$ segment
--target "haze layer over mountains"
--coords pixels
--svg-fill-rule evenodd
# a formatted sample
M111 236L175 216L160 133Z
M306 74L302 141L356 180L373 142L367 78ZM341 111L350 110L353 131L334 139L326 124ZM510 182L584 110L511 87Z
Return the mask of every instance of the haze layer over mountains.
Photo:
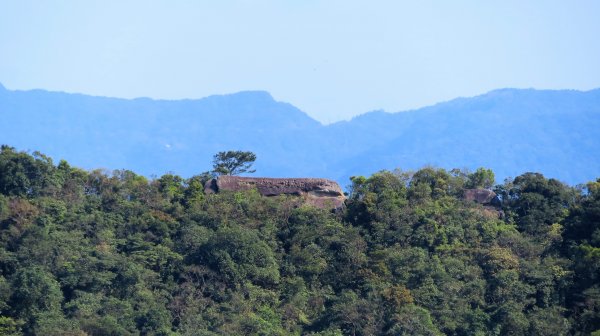
M225 150L248 150L257 153L256 176L287 177L321 177L334 179L346 186L350 175L367 175L383 169L415 169L428 165L446 168L492 168L496 174L497 181L529 171L539 172L571 184L592 180L600 174L600 89L584 92L511 89L496 90L473 98L461 98L416 110L396 113L370 112L350 120L327 125L321 124L290 104L276 101L267 92L251 91L192 100L167 101L142 98L130 100L35 90L29 91L10 91L0 85L0 142L23 150L38 150L56 160L63 159L84 168L128 169L149 176L172 172L187 177L210 170L213 153Z

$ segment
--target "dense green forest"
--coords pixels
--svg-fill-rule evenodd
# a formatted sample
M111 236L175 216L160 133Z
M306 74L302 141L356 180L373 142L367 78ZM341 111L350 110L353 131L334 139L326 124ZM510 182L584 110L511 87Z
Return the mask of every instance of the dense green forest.
M23 153L4 145L0 153L0 335L479 335L590 335L600 328L600 180L576 188L531 172L494 186L503 203L501 211L463 200L463 189L493 185L493 172L483 169L472 172L427 167L413 172L383 171L368 177L352 177L346 208L338 212L304 206L293 196L262 197L255 191L203 194L206 173L187 179L169 174L151 180L127 170L110 172L80 170L63 161L57 164L41 153Z

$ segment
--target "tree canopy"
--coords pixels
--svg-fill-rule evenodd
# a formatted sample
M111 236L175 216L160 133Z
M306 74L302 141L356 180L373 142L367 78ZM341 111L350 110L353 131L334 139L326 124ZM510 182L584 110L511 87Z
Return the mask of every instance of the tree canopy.
M257 156L252 152L248 151L223 151L214 155L213 160L213 168L212 172L217 175L237 175L245 173L253 173L256 171L251 168Z
M207 175L184 178L171 173L151 180L130 171L83 171L62 161L57 165L38 153L31 155L3 146L0 156L0 335L490 335L593 335L600 330L600 179L581 187L572 187L537 173L526 173L493 187L503 200L500 208L462 200L464 189L491 180L475 178L468 172L428 167L415 171L382 171L367 177L354 176L345 209L333 212L306 206L292 196L262 197L254 190L203 195L201 186Z

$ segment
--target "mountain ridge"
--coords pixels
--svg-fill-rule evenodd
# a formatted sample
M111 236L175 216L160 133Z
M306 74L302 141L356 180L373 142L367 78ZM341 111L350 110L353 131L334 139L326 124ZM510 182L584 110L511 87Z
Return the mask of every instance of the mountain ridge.
M0 128L0 142L22 149L37 149L56 159L64 158L85 168L131 169L148 176L170 172L190 176L210 169L210 160L217 151L234 149L254 151L258 155L257 174L275 177L322 177L334 179L346 186L348 176L362 174L366 175L382 169L416 169L428 164L450 169L456 167L474 169L483 165L495 170L500 182L503 178L531 170L537 170L573 184L587 181L600 174L600 138L595 130L600 128L600 89L584 91L571 90L500 89L470 98L461 97L422 108L399 112L374 111L359 115L350 120L324 125L289 103L277 101L267 91L244 91L232 94L214 95L199 99L171 100L157 100L150 98L125 99L38 90L3 90L0 99L0 112L4 120Z
M383 109L378 109L358 114L352 117L348 120L340 120L325 125L302 110L302 112L318 123L324 126L333 125L339 123L351 122L356 119L360 119L368 115L375 114L392 115L416 112L465 100L471 100L496 96L502 94L520 92L526 92L537 93L541 92L550 93L577 93L581 94L592 93L600 93L600 88L595 88L587 90L569 89L550 89L518 88L507 87L490 90L484 93L472 96L462 96L439 102L415 108L397 111L387 111ZM212 99L216 99L241 96L261 96L271 101L292 106L294 105L290 103L276 100L267 90L244 90L230 93L218 94L214 94L199 98L190 98L174 99L156 98L141 96L139 97L127 98L72 92L47 90L41 89L11 90L7 88L0 81L0 90L16 93L40 92L54 94L61 94L75 96L125 101L140 101L163 102L194 102Z

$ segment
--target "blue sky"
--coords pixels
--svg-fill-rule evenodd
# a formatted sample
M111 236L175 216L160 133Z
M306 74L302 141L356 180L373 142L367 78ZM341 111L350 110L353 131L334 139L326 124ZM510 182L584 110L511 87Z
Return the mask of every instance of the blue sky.
M428 105L460 96L471 96L502 87L587 90L600 87L600 1L426 1L250 0L189 1L58 1L0 0L0 82L10 89L45 89L125 98L144 97L172 99L196 98L245 90L267 90L278 100L290 102L318 120L328 123L373 110L399 111Z

